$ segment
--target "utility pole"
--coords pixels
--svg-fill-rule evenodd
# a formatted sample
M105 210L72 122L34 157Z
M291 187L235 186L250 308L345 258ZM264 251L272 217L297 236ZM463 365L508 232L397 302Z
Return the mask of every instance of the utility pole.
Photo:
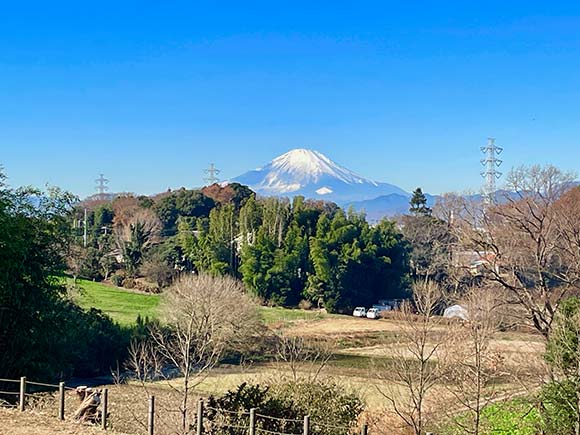
M83 245L86 249L87 245L87 210L88 209L84 208L84 213L83 232Z
M483 190L485 201L488 205L495 203L496 186L496 182L502 175L498 168L499 168L503 161L497 157L502 153L503 149L495 144L495 138L488 138L488 144L480 148L485 157L480 161L484 169L481 173L481 175L484 179L484 186Z
M219 180L216 176L221 172L219 169L215 168L214 163L211 163L208 169L205 169L204 172L205 175L204 180L207 184L207 185L211 185L218 182Z

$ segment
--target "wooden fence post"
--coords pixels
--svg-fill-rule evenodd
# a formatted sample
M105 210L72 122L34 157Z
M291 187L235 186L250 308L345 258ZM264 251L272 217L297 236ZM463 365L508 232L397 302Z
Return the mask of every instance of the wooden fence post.
M202 435L203 429L203 416L204 408L203 399L200 398L198 402L197 421L197 430L196 435Z
M60 381L59 386L59 418L60 420L64 420L65 408L65 383Z
M25 405L26 385L26 378L24 375L20 380L20 388L19 407L20 411L24 411L25 409Z
M255 413L256 409L255 408L251 408L250 410L249 423L249 435L255 435L256 429Z
M310 418L307 414L305 417L304 415L303 433L303 435L309 435L310 433Z
M149 400L148 419L148 435L154 435L154 422L155 402L155 398L154 396L150 396Z
M367 435L368 431L368 425L365 423L364 423L361 428L361 435Z
M101 421L103 430L106 430L107 426L108 403L108 389L105 388L103 391L103 398L102 405L103 403L102 410L102 419Z

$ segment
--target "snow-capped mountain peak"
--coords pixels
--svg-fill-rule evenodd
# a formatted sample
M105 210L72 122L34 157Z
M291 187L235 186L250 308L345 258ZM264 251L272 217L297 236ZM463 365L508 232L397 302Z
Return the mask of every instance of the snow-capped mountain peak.
M401 188L385 183L379 183L363 177L348 169L336 163L320 152L307 149L294 149L275 158L268 164L256 170L248 172L232 180L244 184L245 184L261 195L268 196L292 196L301 195L311 198L321 198L342 203L348 201L367 199L390 193L407 194Z
M376 184L375 182L364 178L334 162L323 154L317 151L306 149L294 149L274 159L268 166L280 173L284 173L291 174L297 181L300 180L302 185L310 182L318 182L322 176L327 175L338 179L349 184L358 184L366 182Z

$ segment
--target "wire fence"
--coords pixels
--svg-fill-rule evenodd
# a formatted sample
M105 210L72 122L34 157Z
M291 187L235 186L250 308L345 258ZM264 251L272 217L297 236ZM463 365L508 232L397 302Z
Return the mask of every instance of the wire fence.
M200 399L192 428L189 433L197 435L342 435L367 435L368 429L365 423L359 428L347 426L334 425L327 422L315 421L311 422L308 414L302 418L275 416L259 413L257 408L232 410L205 405L204 400ZM58 419L65 420L65 393L77 389L66 386L64 382L57 384L29 381L24 376L19 379L0 379L1 384L17 384L17 391L0 389L0 407L18 408L22 412L27 409L27 402L43 391L31 391L29 387L38 387L58 391ZM163 425L162 415L173 411L162 409L156 411L155 396L149 395L146 430L148 435L155 435L156 427L156 422ZM99 415L101 420L97 422L106 431L109 412L108 407L108 390L104 388L101 395Z
M309 415L301 418L268 415L264 413L259 413L257 409L253 408L249 410L231 410L218 408L210 406L205 406L203 400L200 400L196 417L197 435L205 434L210 435L316 435L347 435L362 434L367 435L368 429L366 423L358 428L350 426L344 426L321 421L311 422Z
M18 391L0 390L0 407L16 407L22 412L26 410L28 399L35 399L37 394L46 392L46 388L53 391L58 391L58 418L63 421L65 417L65 391L77 390L75 388L67 387L63 381L58 384L31 381L24 376L19 379L10 379L0 378L0 383L5 384L15 383L18 384ZM102 395L99 399L101 407L100 416L101 414L101 425L106 430L108 410L107 412L108 400L107 389L104 389ZM31 391L29 387L33 387L36 391ZM4 398L8 395L8 399ZM38 387L41 389L39 392Z

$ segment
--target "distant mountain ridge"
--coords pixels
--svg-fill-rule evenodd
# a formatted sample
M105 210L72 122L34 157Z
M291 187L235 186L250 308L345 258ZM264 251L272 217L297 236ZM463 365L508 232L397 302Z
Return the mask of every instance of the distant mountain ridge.
M263 196L284 196L291 197L299 195L314 199L322 199L335 202L342 205L355 201L369 200L384 195L396 194L409 197L409 194L399 187L392 184L370 180L336 163L320 152L306 149L294 149L277 157L263 167L245 173L230 180L248 186L257 193Z
M368 200L356 201L346 204L345 207L350 207L359 212L364 212L368 221L371 222L378 221L384 217L408 214L410 206L410 195L392 194L384 195ZM436 203L438 196L428 194L424 194L427 200L427 206L432 207Z

